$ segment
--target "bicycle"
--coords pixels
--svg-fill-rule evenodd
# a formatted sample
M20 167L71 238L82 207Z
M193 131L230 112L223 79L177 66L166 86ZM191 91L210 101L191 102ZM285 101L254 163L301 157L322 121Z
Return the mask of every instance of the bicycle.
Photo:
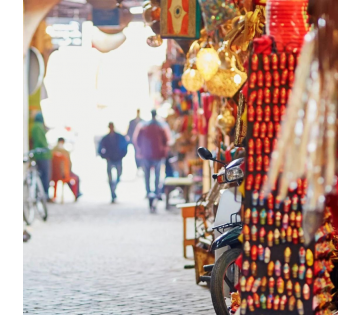
M43 221L46 221L48 213L46 204L47 198L38 172L34 158L34 153L42 153L47 151L46 149L42 149L38 148L30 151L28 153L24 154L23 163L30 163L26 173L23 185L23 218L27 225L30 225L33 221L35 217L36 211Z

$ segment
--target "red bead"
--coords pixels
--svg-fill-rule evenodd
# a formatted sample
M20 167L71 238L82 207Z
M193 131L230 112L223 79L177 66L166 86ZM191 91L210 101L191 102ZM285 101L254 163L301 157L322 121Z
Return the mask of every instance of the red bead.
M273 93L273 104L276 105L279 103L279 94L280 96L279 88L274 88Z
M273 74L273 84L275 87L279 87L280 85L280 76L278 71L274 71Z
M257 105L262 105L263 101L263 90L261 89L260 88L257 92Z
M288 70L286 69L282 72L281 77L281 85L286 85L287 80L288 76Z
M273 119L275 122L279 122L280 120L280 111L278 106L276 104L273 108Z
M257 106L256 109L256 120L258 121L262 121L263 117L263 111L261 106Z
M270 69L270 63L269 56L267 55L263 55L263 67L265 71L269 71Z
M274 127L272 122L270 121L268 124L267 130L267 134L268 138L272 138L274 134L273 133Z
M264 122L262 122L260 128L260 138L265 138L267 129L266 123Z
M260 123L256 121L253 126L253 137L255 138L259 137Z
M262 142L260 138L257 138L256 141L256 153L257 155L261 155L262 153Z
M258 68L259 59L257 55L255 54L253 54L251 60L251 67L253 71L256 71Z
M249 88L254 89L255 87L256 81L257 79L256 72L252 72L254 73L251 73L249 80Z
M282 54L281 52L280 59L280 64L279 68L281 69L285 69L286 67L286 54L284 51Z
M262 71L260 69L257 73L257 84L259 87L263 87L264 83L264 76Z
M248 143L248 153L249 155L253 155L254 153L254 140L252 139L250 139Z
M268 70L265 74L265 87L271 87L272 81L272 77L270 72Z
M256 159L256 171L261 171L262 167L262 156L257 156Z

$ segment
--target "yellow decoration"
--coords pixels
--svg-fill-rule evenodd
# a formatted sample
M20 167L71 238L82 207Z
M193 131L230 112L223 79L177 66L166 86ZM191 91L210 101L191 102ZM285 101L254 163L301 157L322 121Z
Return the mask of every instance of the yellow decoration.
M313 265L314 259L312 251L309 249L307 249L306 252L306 261L308 266L311 267Z
M225 40L231 40L231 45L235 45L240 47L242 51L247 51L250 42L256 37L260 37L263 33L263 28L265 24L265 7L261 5L257 5L254 11L250 11L246 13L244 18L237 17L233 19L233 29L226 34Z
M185 88L189 91L191 92L195 92L199 90L203 85L204 81L200 73L194 64L193 64L183 73L182 78L182 83Z
M236 92L243 86L247 78L247 75L242 66L235 53L232 52L229 48L228 42L224 42L223 46L218 50L218 55L220 59L220 66L216 74L209 80L207 80L206 84L207 88L210 93L218 96L227 97L233 97Z
M232 114L231 110L228 108L226 107L222 109L222 113L218 116L218 120L217 121L219 126L221 130L224 134L229 134L234 126L235 124L235 118Z
M219 57L215 49L211 46L209 47L201 48L196 58L196 64L197 68L202 76L206 81L210 80L216 73L218 70L220 63Z

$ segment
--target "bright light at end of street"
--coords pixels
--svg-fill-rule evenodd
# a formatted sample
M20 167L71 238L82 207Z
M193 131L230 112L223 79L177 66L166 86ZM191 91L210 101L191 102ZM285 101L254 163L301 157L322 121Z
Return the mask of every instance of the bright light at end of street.
M135 14L141 14L143 13L143 9L140 5L139 7L134 7L130 8L130 13Z

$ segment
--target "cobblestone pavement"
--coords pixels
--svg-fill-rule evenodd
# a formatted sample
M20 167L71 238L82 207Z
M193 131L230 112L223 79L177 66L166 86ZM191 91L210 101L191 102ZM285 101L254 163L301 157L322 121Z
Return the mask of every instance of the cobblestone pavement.
M195 269L184 269L184 265L194 263L190 260L185 260L182 256L182 220L179 210L164 211L164 201L159 205L158 214L150 214L147 208L147 202L144 198L143 178L122 181L118 188L119 202L114 205L108 204L109 190L104 181L101 185L97 183L88 189L86 194L76 204L67 198L65 204L53 204L49 206L49 217L46 224L38 220L28 229L32 236L31 240L24 244L23 304L24 314L142 314L146 315L165 314L177 314L181 315L194 314L214 314L209 291L205 286L195 285ZM97 194L104 196L97 199Z

